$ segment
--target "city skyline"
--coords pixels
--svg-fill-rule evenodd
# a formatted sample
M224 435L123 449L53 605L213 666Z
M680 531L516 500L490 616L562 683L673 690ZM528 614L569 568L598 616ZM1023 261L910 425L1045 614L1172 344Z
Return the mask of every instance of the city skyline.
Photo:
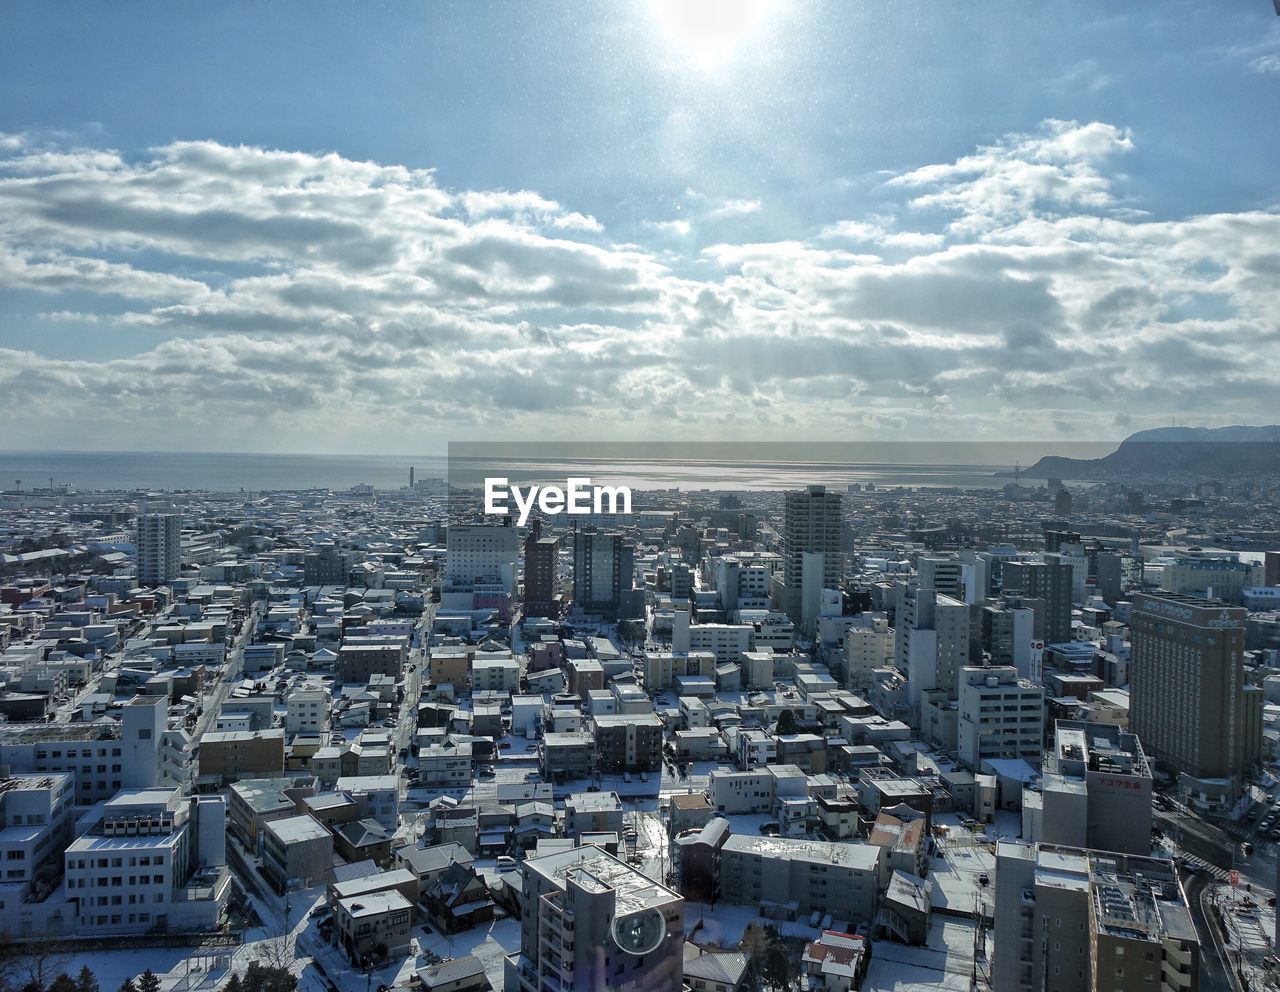
M1000 6L962 11L706 3L695 17L659 2L600 7L386 6L358 22L335 7L177 12L144 5L109 12L86 7L20 9L0 50L8 102L0 110L0 374L11 447L134 451L156 436L186 450L397 453L440 438L555 437L650 438L1117 440L1145 426L1270 422L1275 336L1276 157L1280 30L1262 4L1205 10L1186 3L1123 13L1087 4L1072 16Z

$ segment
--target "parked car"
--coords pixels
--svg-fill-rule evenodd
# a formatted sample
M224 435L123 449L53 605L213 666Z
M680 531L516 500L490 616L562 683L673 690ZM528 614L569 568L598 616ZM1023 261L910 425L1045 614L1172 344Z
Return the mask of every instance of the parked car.
M517 867L517 863L515 859L509 856L499 856L496 860L497 868L499 872L505 872L513 870Z

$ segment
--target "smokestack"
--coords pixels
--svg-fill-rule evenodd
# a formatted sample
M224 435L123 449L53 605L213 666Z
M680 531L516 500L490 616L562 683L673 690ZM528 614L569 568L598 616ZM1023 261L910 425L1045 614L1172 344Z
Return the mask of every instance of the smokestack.
M409 487L410 489L414 488L415 482L415 469L412 465L409 470Z

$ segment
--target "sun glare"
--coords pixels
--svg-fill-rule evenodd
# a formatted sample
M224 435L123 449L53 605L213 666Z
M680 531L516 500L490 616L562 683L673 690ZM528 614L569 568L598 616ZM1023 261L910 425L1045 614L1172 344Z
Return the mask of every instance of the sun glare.
M772 4L772 0L650 0L655 16L671 45L689 55L702 69L710 71L726 63L732 56L735 49L758 28Z

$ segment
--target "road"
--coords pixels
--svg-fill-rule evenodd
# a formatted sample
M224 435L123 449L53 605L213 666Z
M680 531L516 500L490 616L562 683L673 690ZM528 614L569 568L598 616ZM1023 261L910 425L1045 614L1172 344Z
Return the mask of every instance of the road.
M1210 879L1203 875L1192 875L1184 878L1184 885L1191 913L1197 932L1201 935L1200 976L1199 988L1204 992L1237 992L1237 987L1225 961L1221 934L1216 925L1211 921L1207 908Z

